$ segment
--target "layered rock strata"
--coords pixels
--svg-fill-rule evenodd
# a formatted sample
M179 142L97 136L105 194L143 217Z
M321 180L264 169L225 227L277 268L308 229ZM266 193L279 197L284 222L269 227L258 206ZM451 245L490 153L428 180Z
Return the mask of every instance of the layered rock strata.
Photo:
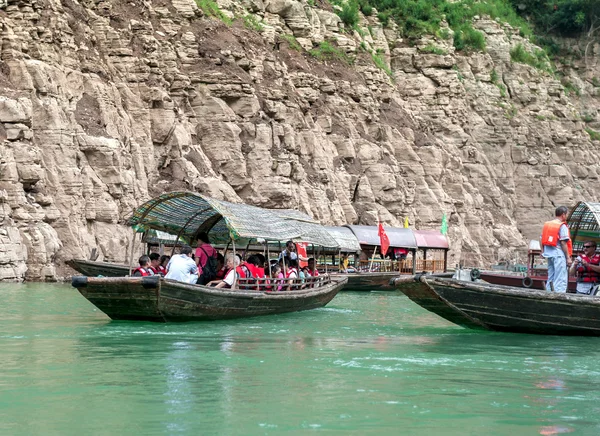
M2 28L0 72L0 280L54 280L68 274L64 261L87 256L96 247L102 260L125 262L129 259L131 232L122 224L132 208L151 197L169 190L193 190L218 198L262 206L300 209L326 224L374 224L378 217L387 224L400 226L406 216L415 228L439 228L443 213L448 216L453 262L481 262L514 257L539 230L556 205L598 200L599 145L586 130L600 131L600 43L593 43L587 56L564 70L563 81L529 66L511 62L509 51L519 43L532 51L533 47L512 28L482 17L474 23L486 36L486 53L455 53L449 28L449 39L425 38L413 45L399 37L394 28L383 28L375 17L363 17L358 30L348 32L330 7L288 0L222 0L219 4L226 15L239 18L230 26L204 15L193 0L81 0L9 0L0 13ZM304 50L317 48L328 41L355 60L351 66L340 60L319 60Z

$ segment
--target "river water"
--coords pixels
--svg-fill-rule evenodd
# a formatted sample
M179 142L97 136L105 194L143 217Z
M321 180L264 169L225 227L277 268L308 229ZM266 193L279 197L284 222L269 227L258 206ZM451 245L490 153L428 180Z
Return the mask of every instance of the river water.
M473 331L457 327L424 310L397 292L340 293L327 307L307 312L230 321L172 324L111 321L67 284L4 285L0 285L0 435L71 435L94 434L186 435L209 434L240 435L325 433L383 435L505 435L600 434L600 338L559 337Z

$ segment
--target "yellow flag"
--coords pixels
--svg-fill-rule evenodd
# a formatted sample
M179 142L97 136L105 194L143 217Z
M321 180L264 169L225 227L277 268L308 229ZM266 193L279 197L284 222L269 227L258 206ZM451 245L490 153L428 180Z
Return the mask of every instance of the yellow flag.
M409 222L408 217L405 217L404 224L404 228L409 228Z

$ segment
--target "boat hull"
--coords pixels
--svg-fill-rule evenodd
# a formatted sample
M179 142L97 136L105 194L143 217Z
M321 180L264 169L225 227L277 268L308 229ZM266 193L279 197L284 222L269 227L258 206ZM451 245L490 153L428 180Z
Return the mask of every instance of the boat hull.
M78 259L74 259L66 262L67 264L78 272L89 277L96 277L100 276L109 277L123 277L129 275L129 266L106 262L100 262Z
M448 279L439 279L422 277L411 283L396 281L396 286L412 300L423 307L456 324L470 328L523 333L562 335L600 336L600 298L562 293L553 293L528 289L464 282Z
M346 278L332 278L331 282L318 288L284 292L267 292L221 289L168 280L156 277L97 278L89 277L73 277L72 283L84 297L113 320L143 320L161 322L172 322L229 319L308 310L324 306L329 303L346 283Z
M400 275L398 272L374 272L370 273L364 272L366 273L350 273L344 274L340 273L336 274L332 274L332 276L339 277L347 277L348 281L342 290L347 291L357 291L366 292L376 290L376 291L387 290L393 290L393 286L389 282Z
M527 287L524 283L525 277L520 275L498 274L482 271L480 273L480 279L492 284L515 287L520 287L541 290L545 290L545 283L547 279L547 276L531 276L531 286ZM575 292L577 284L575 278L570 278L568 286L569 291Z

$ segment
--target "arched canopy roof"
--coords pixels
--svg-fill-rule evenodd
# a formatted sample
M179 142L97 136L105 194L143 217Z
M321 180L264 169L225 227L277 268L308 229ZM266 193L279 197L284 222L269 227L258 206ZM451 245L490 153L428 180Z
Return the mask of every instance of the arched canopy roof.
M329 233L337 242L339 246L341 251L351 253L360 251L361 247L356 237L350 228L344 227L325 226L325 228Z
M390 242L390 247L405 248L417 248L417 243L413 231L407 228L384 227L385 230ZM356 237L360 245L376 246L380 246L380 240L377 226L353 225L347 225L346 227L352 231Z
M337 247L335 240L317 223L302 222L291 218L284 218L274 211L243 204L239 204L211 198L197 193L187 192L171 192L150 200L135 209L127 223L138 231L153 229L181 236L191 241L195 240L197 233L206 232L211 242L217 244L226 244L231 239L243 244L248 243L253 240L274 241L285 241L289 240L309 242L313 244ZM282 215L292 216L291 212Z
M418 248L445 249L449 249L449 245L448 240L440 231L436 230L413 230L417 244Z
M571 211L568 216L567 221L571 234L574 250L583 250L583 242L590 240L595 241L598 246L600 246L600 203L579 202Z

